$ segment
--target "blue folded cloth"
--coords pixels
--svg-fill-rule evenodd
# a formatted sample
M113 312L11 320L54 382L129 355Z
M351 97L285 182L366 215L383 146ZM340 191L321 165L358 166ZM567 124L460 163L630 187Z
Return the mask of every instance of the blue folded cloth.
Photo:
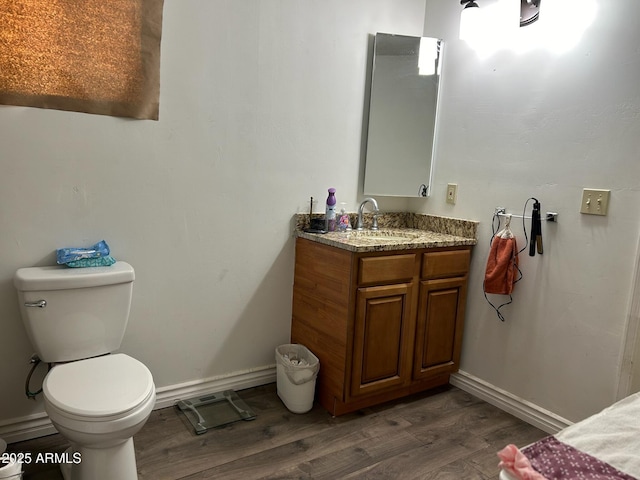
M106 242L103 240L90 247L86 248L65 248L57 249L56 254L58 264L68 264L71 262L75 262L84 259L94 259L109 256L110 254L110 249Z
M112 256L108 255L107 256L95 258L85 258L75 261L65 263L68 267L79 268L87 267L110 266L117 262Z

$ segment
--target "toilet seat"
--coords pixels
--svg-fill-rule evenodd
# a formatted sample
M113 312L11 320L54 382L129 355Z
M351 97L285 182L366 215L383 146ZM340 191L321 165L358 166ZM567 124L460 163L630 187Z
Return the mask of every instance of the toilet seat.
M46 402L65 417L90 422L111 422L135 414L137 409L147 403L151 397L155 397L155 389L151 373L145 365L130 356L120 353L57 365L46 375L43 386Z

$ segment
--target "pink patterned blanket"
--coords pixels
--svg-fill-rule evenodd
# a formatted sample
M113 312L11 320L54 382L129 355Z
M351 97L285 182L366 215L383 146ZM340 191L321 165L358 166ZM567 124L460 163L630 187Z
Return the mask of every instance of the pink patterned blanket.
M513 445L509 445L498 453L500 460L500 467L519 480L575 480L581 479L596 480L639 480L618 470L607 463L558 440L553 436L549 436L520 450Z

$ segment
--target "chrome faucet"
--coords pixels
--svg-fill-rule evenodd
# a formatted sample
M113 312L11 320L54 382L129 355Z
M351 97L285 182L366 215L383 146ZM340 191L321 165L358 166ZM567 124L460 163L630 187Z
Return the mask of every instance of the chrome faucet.
M371 230L378 230L377 217L379 210L377 202L374 198L368 197L363 200L360 205L358 209L358 213L356 230L360 231L364 229L363 226L363 210L366 203L369 202L373 205L373 221L371 226Z

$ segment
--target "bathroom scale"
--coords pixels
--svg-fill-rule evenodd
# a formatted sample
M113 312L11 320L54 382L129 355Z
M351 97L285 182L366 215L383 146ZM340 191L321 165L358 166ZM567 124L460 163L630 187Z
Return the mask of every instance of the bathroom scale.
M176 403L176 407L184 414L194 428L196 434L202 434L208 431L208 429L219 427L241 420L247 421L255 419L256 415L236 393L233 389L185 400L180 400Z

